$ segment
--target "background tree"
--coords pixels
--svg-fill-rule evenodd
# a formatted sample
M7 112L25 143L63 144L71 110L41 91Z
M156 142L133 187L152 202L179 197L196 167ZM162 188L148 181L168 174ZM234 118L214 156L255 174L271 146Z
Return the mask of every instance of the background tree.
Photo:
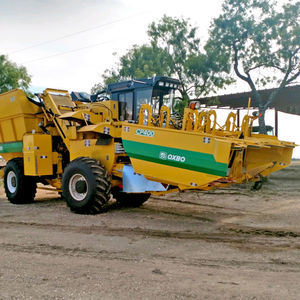
M274 100L278 93L286 86L294 82L300 74L300 6L300 1L293 4L289 3L279 7L274 1L260 0L225 0L223 4L223 11L220 16L213 21L210 32L210 39L205 47L222 54L221 56L228 55L234 71L237 76L248 84L251 89L253 97L259 104L259 111L261 115L259 119L260 133L266 133L265 121L264 118L266 110ZM275 89L267 99L263 99L258 90L258 87L270 85Z
M182 87L180 91L182 101L179 106L180 111L186 103L190 96L199 96L202 94L206 94L213 90L225 86L223 85L231 82L228 76L229 69L227 61L223 59L223 64L213 62L215 53L208 47L209 52L204 50L201 52L200 40L196 36L197 27L192 27L188 20L164 16L159 22L150 24L148 31L149 41L149 45L135 46L120 58L117 68L110 70L106 70L102 77L105 84L122 80L137 78L150 77L156 74L178 78L182 83Z
M102 82L95 84L92 90L92 94L102 89L104 89L107 84L114 83L123 80L152 77L155 74L163 74L167 76L171 75L170 70L168 63L168 59L165 52L161 49L154 46L144 45L141 46L135 45L125 55L121 56L118 63L116 68L107 69L102 76Z
M199 38L196 35L197 28L191 26L188 20L175 18L165 16L157 23L154 22L150 24L148 32L150 43L162 49L167 53L171 76L178 78L182 83L182 88L181 92L183 100L191 95L196 97L210 92L214 89L223 87L230 79L227 74L229 72L227 61L223 60L223 64L214 63L214 57L215 53L209 48L201 52L201 46Z
M24 89L26 91L28 88L31 81L31 77L28 74L26 68L22 66L18 66L14 63L10 61L9 61L7 57L3 55L0 55L0 93L2 93L11 90L11 89L20 88Z

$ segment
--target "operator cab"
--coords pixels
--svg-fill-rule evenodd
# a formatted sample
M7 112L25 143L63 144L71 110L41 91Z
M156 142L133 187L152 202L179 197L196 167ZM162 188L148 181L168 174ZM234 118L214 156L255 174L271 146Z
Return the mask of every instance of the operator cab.
M119 103L119 120L121 121L128 120L137 121L139 111L142 104L149 104L153 109L153 114L158 114L162 105L165 105L169 107L171 112L175 102L175 92L180 86L180 80L162 76L156 76L154 77L120 82L112 84L109 84L106 92L110 95L110 100L117 100Z
M83 103L87 102L91 102L91 95L85 92L76 92L72 91L70 95L72 99L72 101L76 101L85 102Z

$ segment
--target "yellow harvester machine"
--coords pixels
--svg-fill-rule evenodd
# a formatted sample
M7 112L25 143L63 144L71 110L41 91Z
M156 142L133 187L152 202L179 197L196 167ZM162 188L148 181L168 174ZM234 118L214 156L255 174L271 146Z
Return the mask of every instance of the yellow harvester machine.
M0 153L7 162L4 172L4 184L6 195L10 202L18 204L33 201L38 183L49 184L61 192L71 210L81 213L99 213L112 194L118 202L135 206L140 205L148 199L151 194L163 194L179 190L196 189L204 190L247 181L260 182L261 178L290 164L294 143L279 141L275 136L252 134L251 130L254 116L245 115L241 128L236 128L235 113L230 113L224 126L218 125L215 111L201 111L186 107L183 119L173 118L168 107L164 105L166 99L165 95L177 88L173 80L161 76L156 81L152 80L150 97L145 97L146 86L143 86L143 92L141 97L127 91L116 100L103 99L97 102L74 102L67 91L63 90L46 89L40 96L39 102L31 101L22 90L14 90L0 95ZM125 89L131 88L128 84Z

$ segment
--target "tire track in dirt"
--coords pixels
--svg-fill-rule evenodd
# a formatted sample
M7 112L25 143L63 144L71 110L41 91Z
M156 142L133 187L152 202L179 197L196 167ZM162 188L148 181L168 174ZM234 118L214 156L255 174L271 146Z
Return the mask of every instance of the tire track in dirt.
M167 261L171 263L179 264L196 267L208 267L218 269L231 267L246 267L250 269L275 272L282 272L282 268L286 272L300 273L300 262L296 261L286 261L278 259L271 259L270 261L256 260L220 259L192 258L186 259L172 256L157 254L153 254L146 258L144 256L142 261L151 263L154 260L163 261ZM76 257L80 257L105 260L112 260L137 262L141 260L141 258L129 253L125 251L117 251L97 250L97 251L84 248L69 248L56 245L44 244L22 245L7 243L0 243L0 251L34 254L42 255Z
M165 199L158 197L152 196L151 199L155 199L155 201L167 202L171 202L178 203L186 205L192 205L202 207L206 207L216 209L214 208L219 209L232 212L233 211L245 213L258 214L260 213L254 212L256 213L249 211L231 207L229 208L221 206L208 204L195 202L189 201L185 201L178 199Z
M229 228L223 228L224 232L226 230L230 232L235 232L239 234L250 235L256 235L267 236L276 237L280 238L281 237L300 238L300 232L296 232L288 230L276 230L260 228L251 227L232 224L228 225L228 224L225 226Z
M43 223L45 224L30 222L6 221L1 220L0 223L2 228L9 227L13 228L27 226L34 227L38 229L43 229L47 230L71 232L86 234L102 234L110 236L125 236L129 237L134 236L138 236L162 238L190 239L198 239L217 240L221 238L219 233L212 233L208 234L189 231L175 231L161 230L149 229L137 227L132 228L120 227L112 227L95 225L87 226L65 225L59 224ZM227 234L228 238L234 238L234 234ZM226 236L223 236L223 240L226 241Z
M279 232L254 228L233 226L231 227L226 226L218 228L218 231L209 233L186 231L175 231L148 229L137 227L132 228L99 226L84 226L53 224L43 224L31 222L0 221L1 227L4 228L12 228L28 226L32 228L49 230L62 232L71 232L83 234L102 234L106 236L125 236L130 238L138 236L144 238L167 238L193 240L203 240L207 242L213 242L229 244L242 248L251 248L255 246L257 250L262 249L271 251L274 250L278 251L286 249L300 249L300 238L298 243L299 234L290 232ZM259 234L260 239L256 238ZM287 238L289 239L289 243L287 243Z

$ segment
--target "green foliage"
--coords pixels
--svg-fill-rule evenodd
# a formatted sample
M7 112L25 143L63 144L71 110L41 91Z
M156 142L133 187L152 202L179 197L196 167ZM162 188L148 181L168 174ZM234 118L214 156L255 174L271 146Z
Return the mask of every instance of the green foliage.
M104 87L103 83L99 82L101 83L96 83L91 89L91 94L96 94L96 93L105 89L105 85Z
M184 108L188 106L189 102L189 99L187 95L184 95L180 100L175 102L174 111L179 113L182 117L183 116L184 110Z
M216 56L210 48L201 52L200 40L196 35L197 28L192 26L189 21L181 18L175 18L164 16L159 22L150 24L148 30L149 44L140 46L136 45L120 58L117 68L105 71L102 77L105 84L129 79L151 77L155 74L177 78L182 82L182 89L180 90L182 103L177 103L176 107L181 111L188 102L190 96L198 96L208 93L224 86L232 81L228 75L228 59L222 55ZM220 59L217 62L216 58Z
M7 57L3 55L0 55L0 93L2 93L11 90L11 89L20 88L26 91L28 89L31 79L27 72L26 68L23 66L18 66L14 63L10 61L9 61Z
M200 51L201 47L200 40L196 37L197 28L190 25L189 20L168 17L164 16L157 24L153 22L149 27L148 34L152 45L156 45L169 54L169 60L171 71L171 75L177 77L182 83L182 97L183 99L192 95L197 97L203 94L207 94L210 92L222 87L231 81L227 74L229 70L226 58L221 55L222 63L217 62L215 55L209 48L202 52Z
M170 75L171 71L169 65L169 58L167 53L162 49L154 45L151 46L143 45L139 47L135 46L125 55L120 59L122 67L120 71L120 77L127 77L132 76L132 78L141 78L150 77L155 74L159 74Z
M134 45L127 53L120 58L118 65L116 69L106 70L102 76L104 84L100 86L104 86L108 84L117 82L121 80L127 80L131 79L152 77L156 74L163 74L167 76L170 75L170 71L167 54L161 49L155 46L144 45L140 46Z
M228 60L225 55L221 55L223 56L218 58L209 48L206 54L190 55L187 60L185 64L185 72L189 79L190 83L194 85L194 89L193 93L197 98L201 95L206 95L213 92L214 94L219 89L234 82L234 81L228 74L230 70Z
M171 75L176 77L183 83L183 90L187 93L188 78L185 73L185 65L190 55L195 55L199 54L200 40L196 36L196 28L191 26L187 20L165 16L157 23L154 22L150 24L148 32L150 43L164 50L168 56L168 61L171 71Z

